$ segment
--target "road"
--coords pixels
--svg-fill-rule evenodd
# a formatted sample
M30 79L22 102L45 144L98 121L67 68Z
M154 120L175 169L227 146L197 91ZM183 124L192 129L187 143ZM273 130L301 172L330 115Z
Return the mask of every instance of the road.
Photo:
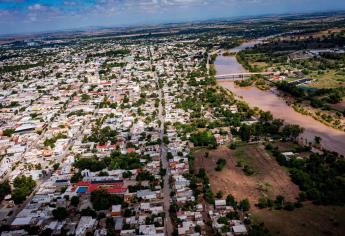
M171 236L173 233L173 225L171 220L170 213L169 211L171 202L170 189L169 181L170 173L169 164L167 158L167 149L166 145L162 142L160 146L160 154L163 168L166 169L166 173L164 177L163 178L163 206L165 214L165 235ZM160 101L159 105L159 109L158 118L159 119L161 123L160 128L160 139L163 140L164 134L164 117L163 112L164 108L162 104L163 96L163 92L160 86L158 92ZM149 47L150 62L151 66L151 70L153 70L153 65L152 56L150 48ZM155 70L154 72L154 77L156 81L157 86L159 86L159 82L158 81L159 79L157 74Z

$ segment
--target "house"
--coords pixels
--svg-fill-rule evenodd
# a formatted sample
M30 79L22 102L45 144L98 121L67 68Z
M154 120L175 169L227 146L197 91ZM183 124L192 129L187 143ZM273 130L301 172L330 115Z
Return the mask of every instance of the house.
M127 188L123 186L124 184L122 180L116 180L111 179L107 180L83 181L78 182L75 191L78 194L90 193L96 190L106 190L108 193L113 194L119 194L123 195L127 192Z
M226 200L221 200L223 199L219 200L215 200L215 208L218 209L225 209L226 207Z
M284 152L281 154L285 157L286 161L288 161L296 155L292 152Z
M240 224L238 225L232 226L232 231L233 231L235 235L247 235L247 230L245 226L246 225Z
M164 228L160 227L155 227L155 225L140 225L139 228L139 235L156 236L164 236Z
M24 217L20 217L14 218L16 219L12 222L11 226L18 227L29 225L32 225L33 221L34 220L32 216L28 216Z
M122 216L121 215L121 205L114 205L113 204L111 213L112 217Z
M114 151L116 149L116 145L112 145L109 143L102 145L97 145L96 147L97 151L101 153L110 152Z
M148 189L144 189L146 190L141 190L137 192L137 197L140 198L144 199L145 200L152 200L157 198L157 196L156 192L154 192Z
M82 217L81 217L77 227L76 230L75 235L78 236L82 236L86 235L87 232L92 232L93 228L94 227L96 223L96 219L91 218L93 217L88 216L84 216Z

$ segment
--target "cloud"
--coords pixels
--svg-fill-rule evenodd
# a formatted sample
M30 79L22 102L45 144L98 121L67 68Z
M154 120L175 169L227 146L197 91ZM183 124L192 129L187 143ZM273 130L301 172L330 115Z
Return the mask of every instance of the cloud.
M64 1L64 5L67 6L75 6L79 5L77 2L73 1Z
M149 24L185 21L248 15L254 15L272 13L281 13L334 9L345 9L345 0L291 0L0 0L0 34L14 31L39 30L49 30L87 26L110 26L140 24Z
M46 7L40 4L37 3L29 6L28 5L28 10L31 11L37 11L44 10Z

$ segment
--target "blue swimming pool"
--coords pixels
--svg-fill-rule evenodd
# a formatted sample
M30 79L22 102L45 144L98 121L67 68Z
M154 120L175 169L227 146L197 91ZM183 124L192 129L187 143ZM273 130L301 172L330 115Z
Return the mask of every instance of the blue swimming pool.
M88 187L81 186L79 187L78 188L76 192L79 193L83 193L87 192L88 188Z

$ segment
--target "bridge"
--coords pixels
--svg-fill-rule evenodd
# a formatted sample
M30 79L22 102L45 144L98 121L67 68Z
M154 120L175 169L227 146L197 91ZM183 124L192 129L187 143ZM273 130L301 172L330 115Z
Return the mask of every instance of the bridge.
M215 75L216 79L221 80L242 80L248 78L252 76L259 75L264 75L264 76L268 75L272 75L275 73L271 72L259 72L255 73L246 72L242 73L233 73L229 74Z

